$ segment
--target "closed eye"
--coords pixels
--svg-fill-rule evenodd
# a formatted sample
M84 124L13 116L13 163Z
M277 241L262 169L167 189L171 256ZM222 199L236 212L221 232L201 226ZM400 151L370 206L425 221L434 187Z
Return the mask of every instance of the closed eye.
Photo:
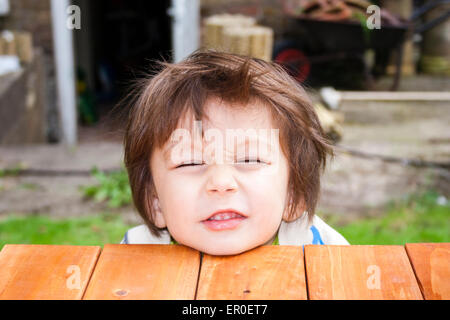
M235 163L241 163L252 164L265 163L265 162L259 159L243 159L239 160Z
M184 163L177 166L174 168L178 168L190 166L197 166L205 164L202 162L194 162L192 163Z

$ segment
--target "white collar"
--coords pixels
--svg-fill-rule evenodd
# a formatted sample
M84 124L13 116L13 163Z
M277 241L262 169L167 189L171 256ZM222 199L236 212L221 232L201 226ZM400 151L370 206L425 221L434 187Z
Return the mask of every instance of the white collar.
M308 222L307 215L301 215L303 216L291 222L281 222L278 232L278 243L281 245L294 245L311 244L312 239L312 235L309 229L312 223ZM133 244L171 244L171 239L170 235L167 230L163 230L160 237L157 237L151 233L146 225L140 225L129 230L126 235L127 239L123 239L128 243Z
M278 239L280 245L292 245L311 244L312 238L309 229L313 222L309 222L306 214L303 214L301 217L291 222L282 221L278 233Z

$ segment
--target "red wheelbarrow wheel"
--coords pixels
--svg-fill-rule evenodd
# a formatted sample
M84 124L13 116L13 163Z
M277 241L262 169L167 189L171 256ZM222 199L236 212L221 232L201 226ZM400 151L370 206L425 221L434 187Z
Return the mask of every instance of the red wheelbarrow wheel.
M274 60L275 61L286 67L291 76L301 83L305 82L308 78L310 74L311 70L311 64L306 54L300 49L291 47L282 49L275 55Z

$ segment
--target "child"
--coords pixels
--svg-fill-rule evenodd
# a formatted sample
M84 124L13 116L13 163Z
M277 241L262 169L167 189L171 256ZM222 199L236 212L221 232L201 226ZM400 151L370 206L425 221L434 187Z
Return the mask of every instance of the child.
M320 175L326 164L326 157L333 154L305 90L278 65L257 59L212 51L197 51L178 64L163 63L163 69L153 78L143 81L134 100L125 136L125 164L128 171L134 204L146 224L129 229L121 243L128 244L160 244L179 243L212 255L226 255L237 254L265 244L295 245L316 244L349 244L343 237L314 214L320 188Z

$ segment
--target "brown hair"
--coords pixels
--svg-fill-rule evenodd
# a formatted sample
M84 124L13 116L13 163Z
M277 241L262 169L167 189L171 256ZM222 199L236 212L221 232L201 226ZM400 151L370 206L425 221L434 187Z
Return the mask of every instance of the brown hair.
M173 64L161 62L158 72L139 81L132 94L135 93L124 138L125 152L125 164L128 172L134 203L139 213L153 234L159 236L162 229L157 228L153 222L154 213L153 202L156 192L150 167L150 159L155 148L161 148L169 139L171 135L188 111L192 112L196 120L200 120L205 116L203 108L207 99L211 97L217 97L228 103L239 102L246 105L251 99L256 99L268 106L275 121L280 129L280 141L281 147L289 163L288 202L288 220L298 219L299 204L304 203L304 207L299 208L307 211L309 222L313 218L320 191L320 173L325 168L328 154L333 156L333 150L326 137L320 124L311 101L302 87L280 66L274 63L238 55L207 50L194 52L183 61Z

